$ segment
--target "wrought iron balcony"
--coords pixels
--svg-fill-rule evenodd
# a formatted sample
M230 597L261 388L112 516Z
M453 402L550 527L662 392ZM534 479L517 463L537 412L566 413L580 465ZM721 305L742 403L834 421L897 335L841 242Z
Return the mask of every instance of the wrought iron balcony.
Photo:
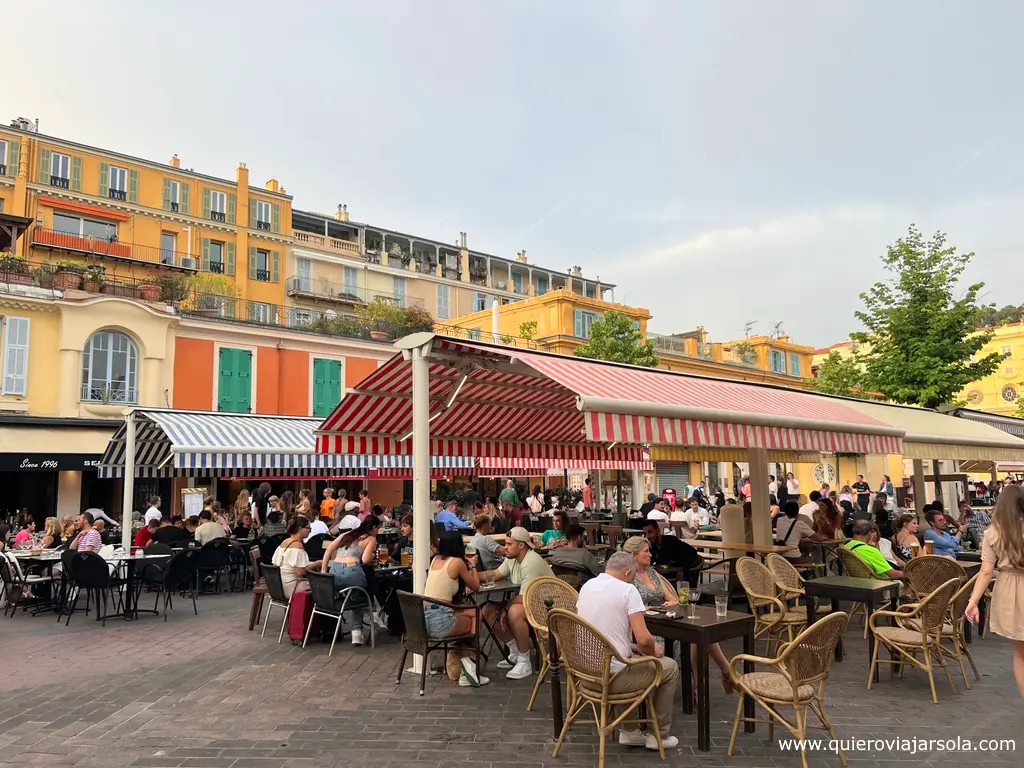
M258 230L267 231L269 232L271 228L271 223L262 221L256 221L256 227Z
M424 303L422 299L360 288L354 285L334 282L325 279L306 276L290 276L286 282L286 290L289 295L353 305L368 303L378 300L406 308L413 307L424 309Z
M212 273L224 273L224 263L221 261L209 261L209 271Z
M70 183L69 179L53 175L50 175L50 185L54 187L65 189L69 189Z
M256 280L265 282L269 282L271 278L270 272L268 270L264 270L256 269L255 274Z
M170 205L170 210L173 212L179 212L179 203L177 202L171 202Z
M210 219L213 221L222 222L226 222L226 215L224 212L214 211L210 211Z
M108 191L108 195L110 199L122 201L126 201L126 191L110 188Z

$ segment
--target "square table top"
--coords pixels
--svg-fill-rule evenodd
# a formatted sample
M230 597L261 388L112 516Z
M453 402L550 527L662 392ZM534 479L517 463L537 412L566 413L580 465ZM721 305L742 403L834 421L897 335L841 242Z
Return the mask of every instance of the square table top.
M652 633L669 639L690 642L700 640L704 642L713 642L745 635L753 630L754 618L752 614L742 612L728 611L724 617L718 617L714 605L696 605L696 618L692 619L688 618L688 606L675 605L666 610L676 612L676 617L669 618L664 609L648 609L645 613L645 621Z
M844 576L827 576L823 577L805 580L803 584L806 596L833 597L858 600L865 602L879 600L889 600L898 595L902 587L902 583L895 580L890 580L863 578Z

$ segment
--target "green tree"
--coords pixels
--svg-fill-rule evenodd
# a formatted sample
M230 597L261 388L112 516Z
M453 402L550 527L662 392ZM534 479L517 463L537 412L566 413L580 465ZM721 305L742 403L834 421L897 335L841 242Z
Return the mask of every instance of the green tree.
M659 358L654 349L654 341L644 341L641 332L627 315L614 311L609 311L600 319L594 321L590 327L590 337L588 342L575 349L576 356L657 368Z
M818 366L817 377L810 380L810 389L824 394L863 398L867 398L862 385L863 372L861 364L855 356L844 356L833 350Z
M959 254L954 246L947 246L945 234L939 232L926 242L915 226L911 225L906 236L889 246L882 265L894 276L888 281L876 283L868 292L860 295L866 309L854 313L868 330L851 334L851 339L869 345L858 357L863 366L863 386L891 401L931 408L953 403L965 386L994 372L1002 359L998 352L976 358L993 333L976 329L980 309L976 300L984 282L961 286L963 272L973 257L973 252Z
M533 340L537 332L539 325L538 321L534 320L531 320L520 323L519 328L519 337L527 341Z
M1022 308L1014 305L1007 305L1002 308L997 310L994 304L980 307L980 314L977 323L978 327L996 327L1020 320Z

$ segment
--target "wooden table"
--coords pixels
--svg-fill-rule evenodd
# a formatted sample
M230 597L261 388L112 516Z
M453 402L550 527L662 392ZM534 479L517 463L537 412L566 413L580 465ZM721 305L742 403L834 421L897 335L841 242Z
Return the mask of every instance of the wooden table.
M711 530L709 531L698 531L696 535L697 539L722 539L722 532L719 530Z
M693 713L693 695L691 677L690 645L695 643L697 651L697 694L698 750L707 752L710 748L709 665L709 644L738 637L743 637L743 653L754 654L754 616L748 613L728 612L725 617L717 617L715 606L697 606L695 619L686 618L687 609L678 605L672 607L682 615L670 619L664 613L648 611L645 615L646 624L651 633L666 640L665 656L674 657L673 642L680 642L680 686L682 690L683 713ZM754 714L753 698L744 697L744 717L752 718ZM753 672L754 668L752 662L744 662L744 673ZM754 722L744 723L744 732L754 732Z
M745 542L719 541L709 541L697 539L682 539L683 542L699 550L722 550L741 551L762 556L772 553L783 554L792 550L793 546L771 544L767 545L762 545Z
M864 603L869 606L869 613L888 603L892 611L897 609L901 585L899 581L858 578L843 576L827 576L819 578L805 580L803 584L806 598L807 626L811 626L816 619L814 598L828 598L831 602L832 613L838 612L840 600ZM868 630L868 659L870 664L877 641L873 633ZM835 648L835 660L840 663L843 657L842 636ZM874 669L875 680L879 679L877 665Z

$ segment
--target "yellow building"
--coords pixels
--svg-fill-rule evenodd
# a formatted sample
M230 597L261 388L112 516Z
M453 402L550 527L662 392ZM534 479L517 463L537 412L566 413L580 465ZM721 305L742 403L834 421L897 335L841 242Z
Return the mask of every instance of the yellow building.
M1024 322L1015 322L993 328L993 337L979 353L979 358L994 352L1001 354L1003 358L1001 365L994 373L966 387L960 396L970 408L1008 416L1017 416L1020 398L1024 396Z

